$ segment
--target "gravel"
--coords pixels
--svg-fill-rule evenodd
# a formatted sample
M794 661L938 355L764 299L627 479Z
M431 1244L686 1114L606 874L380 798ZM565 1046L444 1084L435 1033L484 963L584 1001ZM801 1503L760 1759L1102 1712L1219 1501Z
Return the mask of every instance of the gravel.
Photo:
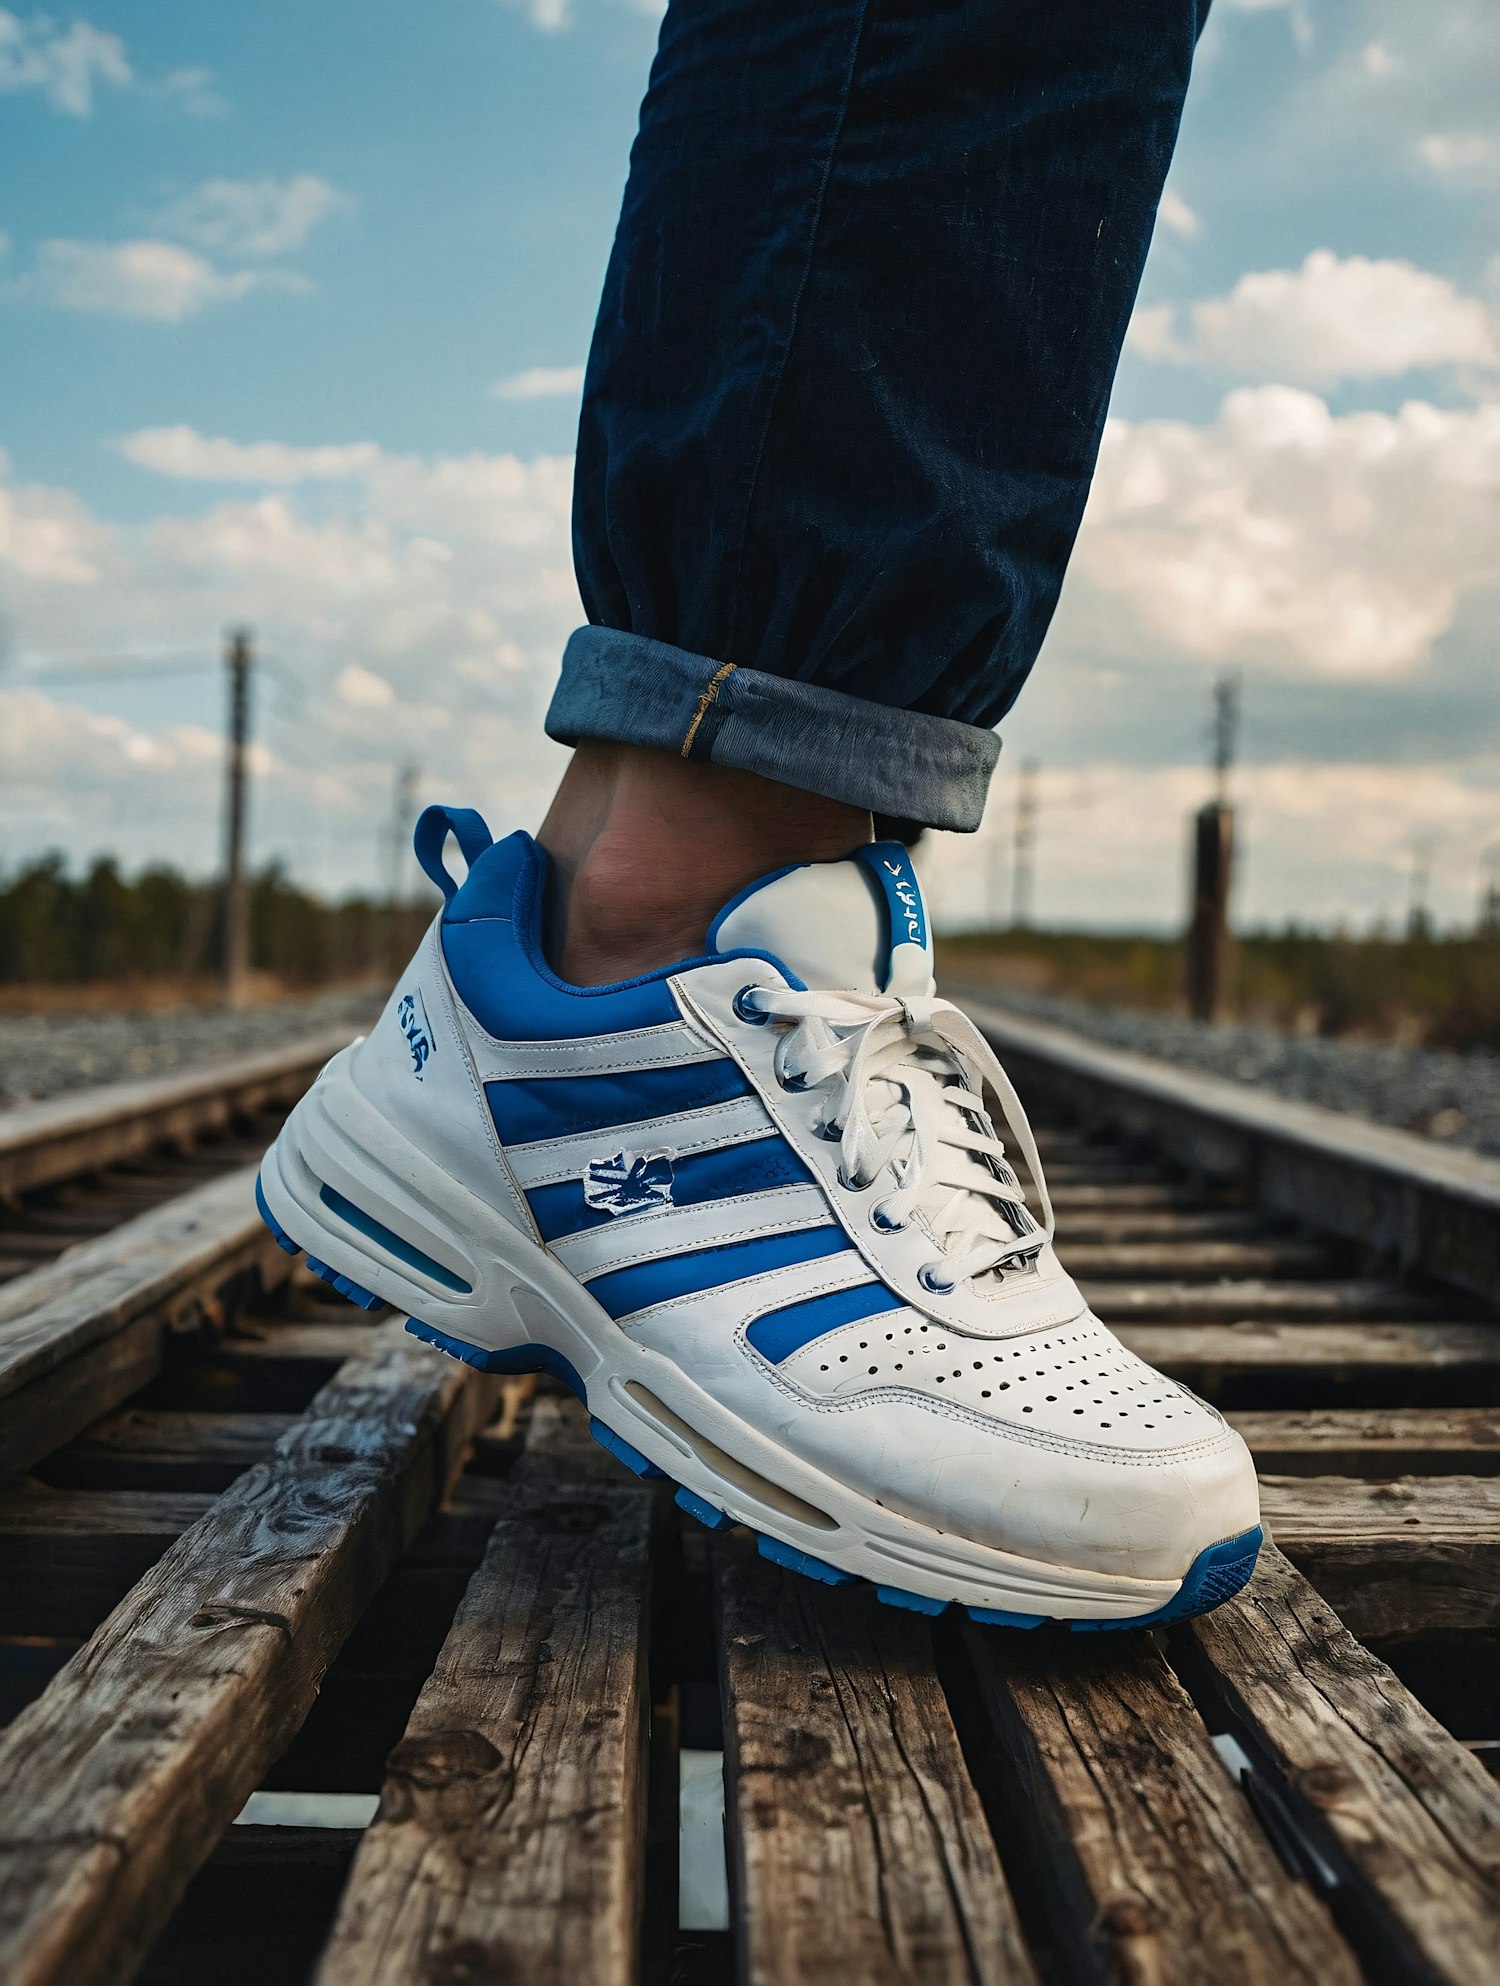
M1291 1035L1260 1025L1212 1026L1183 1017L1088 1003L1059 996L1007 990L1000 993L973 988L973 996L1076 1031L1098 1041L1240 1081L1283 1097L1303 1100L1500 1156L1500 1056L1485 1050L1460 1053L1367 1042Z
M1500 1156L1500 1057L1484 1050L1464 1054L1380 1044L1287 1035L1263 1026L1208 1026L1188 1019L1021 991L974 990L976 1000L997 1000L1021 1013L1074 1029L1092 1039L1238 1080L1265 1089ZM9 1053L0 1074L0 1107L98 1083L159 1073L264 1049L337 1025L366 1026L379 1010L379 995L371 990L346 991L235 1011L181 1008L145 1012L18 1016L6 1020Z
M0 1107L48 1097L85 1086L159 1074L276 1047L338 1025L365 1026L379 1013L380 994L365 988L232 1010L182 1007L136 1012L7 1016L7 1055L0 1071Z

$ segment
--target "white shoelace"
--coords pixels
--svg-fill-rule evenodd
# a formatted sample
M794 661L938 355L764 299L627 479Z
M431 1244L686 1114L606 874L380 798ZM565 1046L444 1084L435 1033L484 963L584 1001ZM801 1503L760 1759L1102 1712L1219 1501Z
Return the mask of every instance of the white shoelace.
M892 1185L870 1210L875 1225L890 1232L914 1222L931 1238L939 1255L918 1277L934 1294L948 1293L962 1282L1035 1256L1054 1233L1054 1218L1033 1133L1015 1090L993 1052L966 1015L945 999L745 987L734 1004L743 1020L781 1026L774 1062L776 1078L788 1090L822 1091L825 1105L816 1132L840 1144L842 1182L856 1191L869 1190L888 1171ZM995 1093L1035 1182L1046 1221L1039 1227L984 1105L983 1086Z

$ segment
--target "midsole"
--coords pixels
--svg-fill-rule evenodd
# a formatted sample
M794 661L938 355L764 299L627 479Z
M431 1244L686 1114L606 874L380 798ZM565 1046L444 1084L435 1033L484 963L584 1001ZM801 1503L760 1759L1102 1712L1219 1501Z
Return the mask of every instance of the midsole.
M945 1533L887 1508L755 1429L702 1389L672 1360L633 1341L540 1243L456 1180L395 1128L358 1090L346 1049L300 1102L262 1166L262 1187L271 1213L298 1245L437 1331L479 1350L510 1351L539 1344L565 1356L584 1382L591 1412L676 1481L733 1517L800 1550L876 1582L974 1606L1072 1619L1124 1619L1154 1611L1176 1595L1182 1578L1152 1579L1053 1564ZM402 1238L404 1258L379 1243L380 1228ZM365 1218L358 1227L337 1211L342 1198Z

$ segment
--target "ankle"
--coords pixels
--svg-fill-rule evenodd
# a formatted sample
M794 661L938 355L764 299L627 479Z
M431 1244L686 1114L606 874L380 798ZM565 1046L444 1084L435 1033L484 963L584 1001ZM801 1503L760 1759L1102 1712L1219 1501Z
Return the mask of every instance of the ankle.
M701 952L711 921L728 897L768 871L793 862L836 858L873 837L869 814L756 775L634 746L587 742L577 749L537 837L554 863L555 882L548 908L548 952L560 975L575 985L604 984Z

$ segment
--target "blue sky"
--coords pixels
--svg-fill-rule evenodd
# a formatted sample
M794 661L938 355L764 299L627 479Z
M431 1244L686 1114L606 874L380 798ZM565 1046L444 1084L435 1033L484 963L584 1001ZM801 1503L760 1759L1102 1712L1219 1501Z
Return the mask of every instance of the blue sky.
M561 641L574 619L565 518L576 389L658 21L632 0L374 0L234 9L87 1L82 18L0 11L0 746L0 864L51 846L212 865L221 686L211 660L226 619L250 618L267 652L253 846L329 890L373 882L394 768L412 756L430 796L476 798L504 825L532 824L561 758L536 737ZM1044 762L1040 907L1054 918L1171 921L1179 902L1180 817L1196 796L1212 676L1233 668L1245 681L1246 918L1374 916L1399 910L1413 846L1431 845L1440 910L1464 917L1500 823L1500 732L1494 682L1500 163L1496 38L1486 0L1217 0L1117 392L1098 490L1056 628L1008 732L989 832L1004 835L1019 757ZM951 920L981 912L992 861L972 843L934 851L934 877ZM100 658L194 664L110 680L77 673Z

